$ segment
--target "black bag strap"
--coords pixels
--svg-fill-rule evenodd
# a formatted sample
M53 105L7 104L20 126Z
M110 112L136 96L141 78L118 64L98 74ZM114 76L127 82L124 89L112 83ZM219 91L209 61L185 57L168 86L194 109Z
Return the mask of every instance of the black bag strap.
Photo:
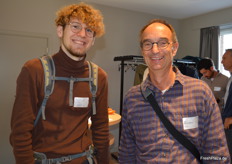
M160 108L151 90L147 88L145 91L143 91L141 85L140 86L141 92L144 97L151 105L158 116L162 122L163 124L166 128L176 140L180 143L187 149L192 153L199 162L201 164L204 162L200 159L200 154L196 147L195 146L192 142L187 139L187 137L186 137L176 129L172 123L168 120Z

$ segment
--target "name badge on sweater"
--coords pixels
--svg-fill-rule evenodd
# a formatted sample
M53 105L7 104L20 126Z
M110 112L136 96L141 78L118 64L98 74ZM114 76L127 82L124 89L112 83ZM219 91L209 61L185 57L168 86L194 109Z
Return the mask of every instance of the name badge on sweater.
M88 107L89 101L89 97L75 97L74 100L74 107L78 107L83 108Z
M187 117L182 119L183 124L183 128L184 130L193 129L198 127L198 116L194 116L196 117Z
M214 91L221 91L221 87L214 87Z

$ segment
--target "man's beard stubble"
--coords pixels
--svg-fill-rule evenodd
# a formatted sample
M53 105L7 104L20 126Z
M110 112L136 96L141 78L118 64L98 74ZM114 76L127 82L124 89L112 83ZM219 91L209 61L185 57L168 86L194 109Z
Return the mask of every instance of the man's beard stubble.
M86 54L86 52L82 53L83 52L75 52L68 48L64 45L67 51L72 55L76 57L84 57Z

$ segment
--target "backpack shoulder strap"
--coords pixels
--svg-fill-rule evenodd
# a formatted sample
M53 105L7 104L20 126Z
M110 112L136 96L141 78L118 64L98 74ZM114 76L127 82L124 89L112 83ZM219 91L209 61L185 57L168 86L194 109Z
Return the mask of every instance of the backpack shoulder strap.
M45 55L39 58L42 64L44 71L44 98L41 105L35 121L34 124L35 127L42 113L42 117L45 121L46 120L45 115L45 108L48 98L51 94L53 92L55 79L55 67L54 62L51 56L47 55Z
M94 64L93 62L87 61L88 62L89 70L89 78L93 79L90 82L89 80L90 90L92 94L92 115L95 115L96 113L96 96L98 85L98 65Z

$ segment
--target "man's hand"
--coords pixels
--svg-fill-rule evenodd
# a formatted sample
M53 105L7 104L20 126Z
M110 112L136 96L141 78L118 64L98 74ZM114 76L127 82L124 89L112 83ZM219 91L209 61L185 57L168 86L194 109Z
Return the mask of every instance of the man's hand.
M229 128L232 123L232 117L227 117L229 118L225 118L224 124L224 128L226 129L230 129Z

